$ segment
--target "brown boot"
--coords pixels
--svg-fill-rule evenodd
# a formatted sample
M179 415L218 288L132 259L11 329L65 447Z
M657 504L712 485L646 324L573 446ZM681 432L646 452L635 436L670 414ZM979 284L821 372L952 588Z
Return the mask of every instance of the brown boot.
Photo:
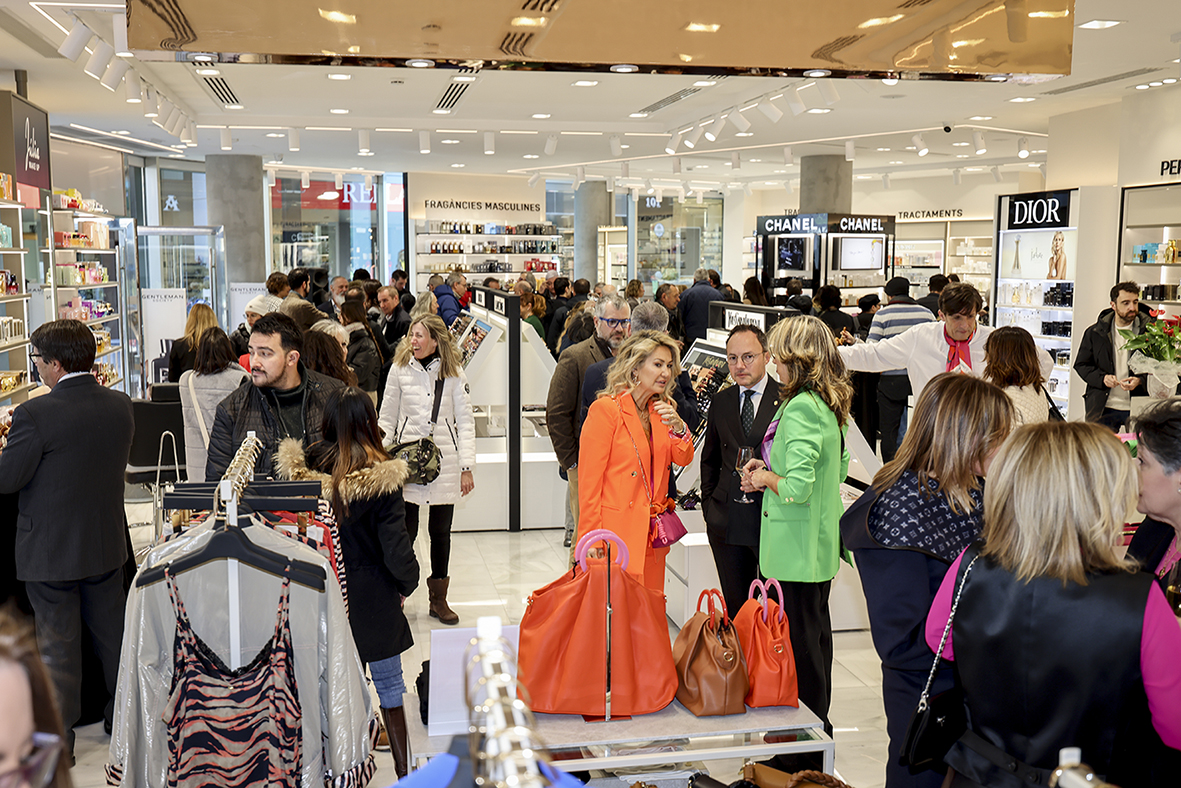
M403 707L389 708L382 707L381 711L383 720L390 739L390 747L394 760L396 773L399 779L406 777L408 772L407 764L408 754L408 744L406 722Z
M439 619L443 624L454 625L458 623L460 617L448 605L446 600L449 584L449 578L427 578L429 601L429 615Z

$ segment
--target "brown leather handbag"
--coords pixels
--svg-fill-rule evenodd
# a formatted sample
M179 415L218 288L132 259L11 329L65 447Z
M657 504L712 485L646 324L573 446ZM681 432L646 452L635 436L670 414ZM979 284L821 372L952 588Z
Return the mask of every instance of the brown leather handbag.
M754 784L760 788L851 788L847 784L835 777L819 771L807 770L791 774L757 763L749 763L744 766L743 779Z
M706 589L699 597L696 612L680 631L671 649L678 676L677 700L696 716L712 716L745 713L745 698L749 690L746 661L720 591L716 589ZM702 600L708 600L708 613L701 611ZM720 610L720 616L715 605L715 596Z

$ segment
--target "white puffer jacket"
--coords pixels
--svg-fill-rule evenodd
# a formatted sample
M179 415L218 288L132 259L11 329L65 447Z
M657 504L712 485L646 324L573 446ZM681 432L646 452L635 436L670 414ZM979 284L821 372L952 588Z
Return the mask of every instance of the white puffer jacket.
M406 484L402 489L405 502L421 505L455 504L461 499L460 482L461 471L473 469L476 459L475 422L469 395L467 378L461 368L458 377L445 378L438 419L433 438L441 453L440 475L429 485ZM435 385L442 361L436 357L425 369L413 356L407 366L391 365L379 418L379 426L384 432L384 444L388 445L429 437Z

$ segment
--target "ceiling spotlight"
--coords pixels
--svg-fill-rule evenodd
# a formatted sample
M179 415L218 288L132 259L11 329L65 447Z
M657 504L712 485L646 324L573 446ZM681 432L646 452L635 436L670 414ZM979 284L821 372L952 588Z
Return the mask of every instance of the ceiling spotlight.
M75 19L72 29L58 49L59 54L71 61L76 62L80 57L93 35L92 31L80 20Z
M804 113L807 109L806 105L799 94L798 89L792 89L784 92L784 96L794 117Z
M957 186L961 185L962 181L962 174L960 169L957 168L952 170L953 184Z
M577 166L576 169L576 181L578 185L586 181L585 172L585 166Z
M630 195L633 203L638 203L639 199L639 189L633 187Z
M783 183L784 188L789 194L793 193L793 188L791 179L786 179Z
M295 128L290 128L288 131L288 148L289 152L298 152L300 149L300 130Z
M645 179L644 183L644 187L647 194L653 194L655 190L652 183L651 179Z
M166 130L171 129L181 115L181 111L179 107L170 103L170 110L167 115L162 114L161 118L163 122L159 125Z
M655 196L658 203L661 203L663 200L663 189L657 188L655 191Z
M725 125L726 119L720 113L711 125L705 131L705 137L711 142L716 141Z
M367 153L371 150L370 143L370 130L362 129L358 131L358 149L360 153Z
M682 161L680 157L674 157L672 161L672 170L673 174L680 174L682 171Z
M831 72L829 70L821 69L811 69L803 72L803 76L810 78L821 78L829 76Z
M728 111L726 119L737 129L739 133L743 133L747 132L751 125L749 121L741 114L739 107L736 105Z
M646 118L649 113L640 111L642 112L629 113L629 118Z
M484 155L493 155L495 152L495 133L492 131L486 131L484 134Z
M609 193L613 194L615 191L616 185L614 177L608 177L606 180L606 189Z
M528 180L528 186L533 189L541 179L540 173L534 173Z
M405 61L405 65L412 68L431 68L435 66L435 62L432 60L417 58L415 59L410 59Z
M1046 163L1042 163L1038 165L1038 169L1043 179L1045 179L1046 175Z
M638 66L630 64L617 64L610 66L610 71L616 73L634 73L639 70Z
M917 152L918 156L922 157L928 154L929 149L925 142L921 133L919 133L912 136L911 138Z
M429 154L431 150L430 132L426 130L419 131L420 146L419 144L420 154Z
M621 163L621 177L626 178L630 177L630 164L627 160Z
M1002 182L1003 178L998 166L992 166L991 169L991 173L993 177L994 181L998 182L998 183Z
M975 153L978 155L982 155L987 152L987 149L982 132L978 131L974 131L972 137Z
M1017 154L1019 159L1026 159L1029 155L1028 139L1025 136L1018 139L1018 150Z
M310 173L306 171L301 172L301 189L308 189L310 186Z
M158 116L158 96L151 85L145 85L142 94L142 107L144 117L150 118L154 118Z
M739 152L735 151L731 155L731 162L732 170L735 171L741 169L741 161Z
M747 196L751 196L753 191L750 183L742 183L742 189L746 197ZM700 192L699 195L700 198Z
M845 144L845 160L851 162L855 160L855 144L853 140L847 140Z
M338 172L334 176L334 181L335 187L338 191L343 188L343 174Z
M114 55L114 51L113 47L100 39L94 49L84 68L84 72L93 77L99 79L104 75Z
M792 166L794 162L794 159L791 146L784 146L783 151L784 164L787 166Z
M832 106L841 99L834 83L829 80L818 81L817 85L819 92L826 105Z
M783 117L783 112L777 107L772 104L769 98L764 97L757 103L757 109L773 123L777 122Z
M883 188L887 190L891 189L890 175L886 172L882 177Z
M694 148L697 143L700 139L704 131L703 125L695 124L692 129L684 140L684 144L690 149Z
M266 172L266 180L268 187L274 187L276 180L276 171L273 169L268 169Z
M132 71L125 79L125 102L131 104L138 103L142 103L142 91L141 82L137 72Z
M333 108L329 110L331 114L342 115L349 114L349 110L344 108Z
M553 155L555 154L558 142L558 135L554 134L549 134L544 147L544 153L547 155Z
M671 134L665 146L665 152L671 155L675 153L682 140L682 133L678 131Z
M899 83L899 79L895 76L891 76L882 79L881 81L884 85L889 86L895 86Z
M368 173L364 177L364 188L367 190L371 190L373 187L373 175Z
M598 82L597 80L577 80L571 84L572 86L579 87L592 87L597 86Z
M547 113L534 113L532 116L533 119L548 119L552 116Z
M179 132L179 139L189 147L195 146L195 123L191 120L186 118Z
M618 156L622 155L622 144L619 135L611 135L609 138L609 145L612 156Z

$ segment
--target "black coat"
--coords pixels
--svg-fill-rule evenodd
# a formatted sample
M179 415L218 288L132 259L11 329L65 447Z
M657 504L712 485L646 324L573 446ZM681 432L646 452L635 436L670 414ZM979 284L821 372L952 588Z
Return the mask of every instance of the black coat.
M690 346L694 340L706 338L709 321L709 304L713 301L724 300L724 296L707 281L696 282L682 294L678 305L683 321L685 336L685 345Z
M134 430L133 408L128 396L100 385L93 376L85 375L60 381L49 394L28 400L15 409L7 447L0 455L0 493L19 493L15 548L18 578L28 581L72 581L99 575L122 566L127 558L123 497L124 481Z
M349 511L336 513L343 561L349 589L349 622L360 659L367 664L403 653L413 645L412 633L402 607L402 598L410 595L419 586L420 570L405 524L405 506L401 490L407 475L407 466L402 460L387 460L346 476L342 485L342 499ZM294 439L286 439L280 448L277 464L280 476L291 479L315 479L321 482L326 500L332 500L331 474L309 469L302 449ZM308 453L316 467L324 467L317 459L325 446L321 443L310 448Z
M346 363L352 368L358 379L358 387L367 392L377 392L381 358L375 342L365 329L350 331L346 359Z
M546 340L547 345L556 358L558 352L558 340L565 327L565 322L570 310L575 304L590 300L587 294L573 296L557 309L550 324Z
M915 303L923 306L930 310L938 318L940 293L930 292L925 296L916 300Z
M244 322L228 336L236 359L249 352L248 346L250 334L250 329Z
M261 478L271 476L274 466L274 456L282 436L274 408L274 400L248 378L218 405L210 436L205 479L216 480L221 479L234 455L249 431L254 431L264 447L255 465L255 474ZM304 405L304 445L310 445L323 437L321 429L325 403L330 392L345 385L341 381L310 370L301 361L298 368L302 380L306 381Z
M195 365L196 348L191 346L184 337L174 340L169 352L168 382L179 382L180 376L186 371L193 369Z
M378 321L380 326L380 334L392 352L384 357L390 360L401 339L407 335L411 322L409 312L399 306L392 318L384 318Z
M1104 383L1104 377L1115 373L1114 347L1112 340L1112 327L1114 312L1106 310L1094 324L1086 329L1080 342L1074 364L1074 371L1082 378L1086 385L1084 396L1085 420L1096 421L1102 416L1110 390ZM1141 313L1137 315L1130 330L1139 335L1151 319ZM1147 396L1145 376L1141 376L1142 383L1131 392L1131 396Z
M1177 532L1171 525L1147 517L1138 527L1127 549L1127 557L1132 558L1139 562L1144 571L1155 575L1156 569L1167 553ZM1165 578L1157 578L1158 583L1164 591L1166 584Z
M835 310L827 310L823 312L818 316L820 320L826 324L837 338L841 337L842 329L846 330L851 334L856 334L856 320L853 316L836 308Z

